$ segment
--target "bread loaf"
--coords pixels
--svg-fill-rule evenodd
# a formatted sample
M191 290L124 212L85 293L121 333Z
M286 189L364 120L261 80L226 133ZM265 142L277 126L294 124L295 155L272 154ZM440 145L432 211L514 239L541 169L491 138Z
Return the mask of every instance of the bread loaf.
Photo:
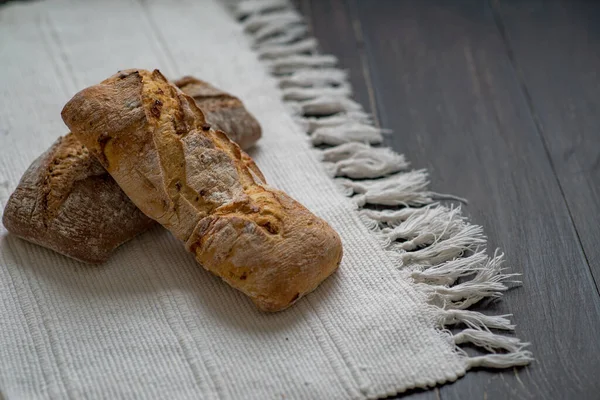
M105 261L118 246L150 228L156 222L143 214L127 197L102 166L70 132L58 140L28 168L17 187L9 199L3 213L3 223L9 232L27 240L84 262L97 263ZM247 112L240 100L204 82L191 77L187 77L176 82L200 104L210 108L210 123L229 128L231 135L248 147L253 145L261 134L261 129L255 118ZM252 160L248 157L249 166L254 168Z
M145 214L159 222L185 243L201 265L247 295L261 310L276 311L284 309L315 288L337 268L342 258L342 246L339 236L329 225L284 193L266 185L257 168L250 168L245 160L248 156L222 132L211 127L193 100L167 81L159 71L129 70L117 74L76 94L63 108L62 117L68 127L109 172L127 195Z
M237 143L241 148L246 150L250 148L258 141L261 136L261 128L258 122L252 115L248 113L243 104L238 98L216 88L208 83L190 76L186 76L174 82L184 93L192 97L198 106L203 112L208 123L217 129L224 131L228 135L230 139Z
M115 248L154 225L154 221L147 217L131 202L101 165L71 133L57 141L29 167L9 199L3 213L3 224L10 233L73 258L87 262L95 263L104 261Z

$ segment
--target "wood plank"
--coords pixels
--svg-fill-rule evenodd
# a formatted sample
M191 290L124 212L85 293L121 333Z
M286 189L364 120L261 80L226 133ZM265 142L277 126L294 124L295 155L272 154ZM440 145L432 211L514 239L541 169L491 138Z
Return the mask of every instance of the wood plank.
M509 292L503 301L490 308L497 313L514 312L520 338L533 342L532 350L538 361L528 368L500 373L485 371L472 372L454 384L441 388L441 399L484 398L588 398L596 395L600 389L599 343L596 333L600 327L600 300L559 186L512 67L490 8L486 3L433 1L417 2L386 0L376 1L358 0L356 14L361 23L382 126L394 129L393 144L396 149L405 153L417 168L425 167L430 170L433 190L453 193L471 199L468 211L473 221L486 227L491 249L497 246L506 251L509 267L523 274L524 287Z
M361 37L357 36L358 28L350 17L349 6L345 0L296 0L298 9L302 12L309 25L312 34L318 39L320 49L323 53L335 55L339 60L340 68L347 70L351 81L355 100L362 104L366 111L377 116L376 110L374 110L374 99L369 76L366 67L366 57Z
M524 90L557 175L595 280L596 287L600 289L600 248L597 244L600 240L600 20L600 2L557 0L528 2L505 0L492 2L498 22Z

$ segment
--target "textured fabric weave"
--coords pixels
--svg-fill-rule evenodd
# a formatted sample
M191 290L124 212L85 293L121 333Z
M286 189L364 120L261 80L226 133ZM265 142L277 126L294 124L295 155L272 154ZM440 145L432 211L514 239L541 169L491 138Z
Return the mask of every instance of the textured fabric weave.
M201 268L183 245L159 227L122 246L104 266L87 266L14 237L0 227L0 398L19 399L141 398L272 399L290 398L327 399L382 397L410 388L430 386L460 377L469 367L465 357L456 352L453 340L436 328L438 315L389 254L362 223L355 208L328 175L307 138L291 118L275 83L250 47L241 27L218 1L137 1L118 0L91 2L61 0L29 3L11 3L0 8L0 210L29 164L66 130L59 113L72 94L124 68L159 68L169 79L192 74L240 97L262 125L265 136L251 153L271 184L287 192L330 223L342 236L345 254L339 271L291 309L273 315L258 312L247 298Z

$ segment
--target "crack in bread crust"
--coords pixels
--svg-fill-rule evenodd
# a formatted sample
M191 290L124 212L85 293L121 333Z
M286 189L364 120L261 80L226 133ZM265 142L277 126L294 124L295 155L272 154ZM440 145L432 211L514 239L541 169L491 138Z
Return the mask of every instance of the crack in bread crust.
M247 112L240 99L213 86L206 82L192 77L186 76L174 82L180 89L191 97L204 113L206 121L216 129L221 130L227 133L231 139L245 149L249 148L260 138L262 133L261 128L257 120ZM240 134L242 131L244 135Z

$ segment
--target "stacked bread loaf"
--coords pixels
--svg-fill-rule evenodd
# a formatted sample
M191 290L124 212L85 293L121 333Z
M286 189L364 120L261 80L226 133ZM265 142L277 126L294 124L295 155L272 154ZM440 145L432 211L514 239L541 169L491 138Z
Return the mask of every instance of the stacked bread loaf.
M260 170L253 161L224 131L246 148L260 137L260 127L237 99L193 78L185 78L176 82L180 89L165 79L159 71L126 70L76 94L63 109L62 116L72 133L61 139L29 168L9 202L4 214L4 223L9 231L78 259L89 261L104 261L113 249L157 221L182 240L201 265L250 297L261 310L281 311L315 288L338 267L342 256L340 237L329 225L284 193L268 186Z
M6 205L3 216L3 223L10 232L25 239L81 261L92 263L105 262L116 248L157 223L145 215L133 204L107 172L73 134L69 134L60 138L28 168ZM261 128L257 121L245 108L239 99L200 80L190 77L185 77L174 82L178 87L193 98L202 109L208 122L219 129L227 129L228 135L246 149L252 147L261 136Z

